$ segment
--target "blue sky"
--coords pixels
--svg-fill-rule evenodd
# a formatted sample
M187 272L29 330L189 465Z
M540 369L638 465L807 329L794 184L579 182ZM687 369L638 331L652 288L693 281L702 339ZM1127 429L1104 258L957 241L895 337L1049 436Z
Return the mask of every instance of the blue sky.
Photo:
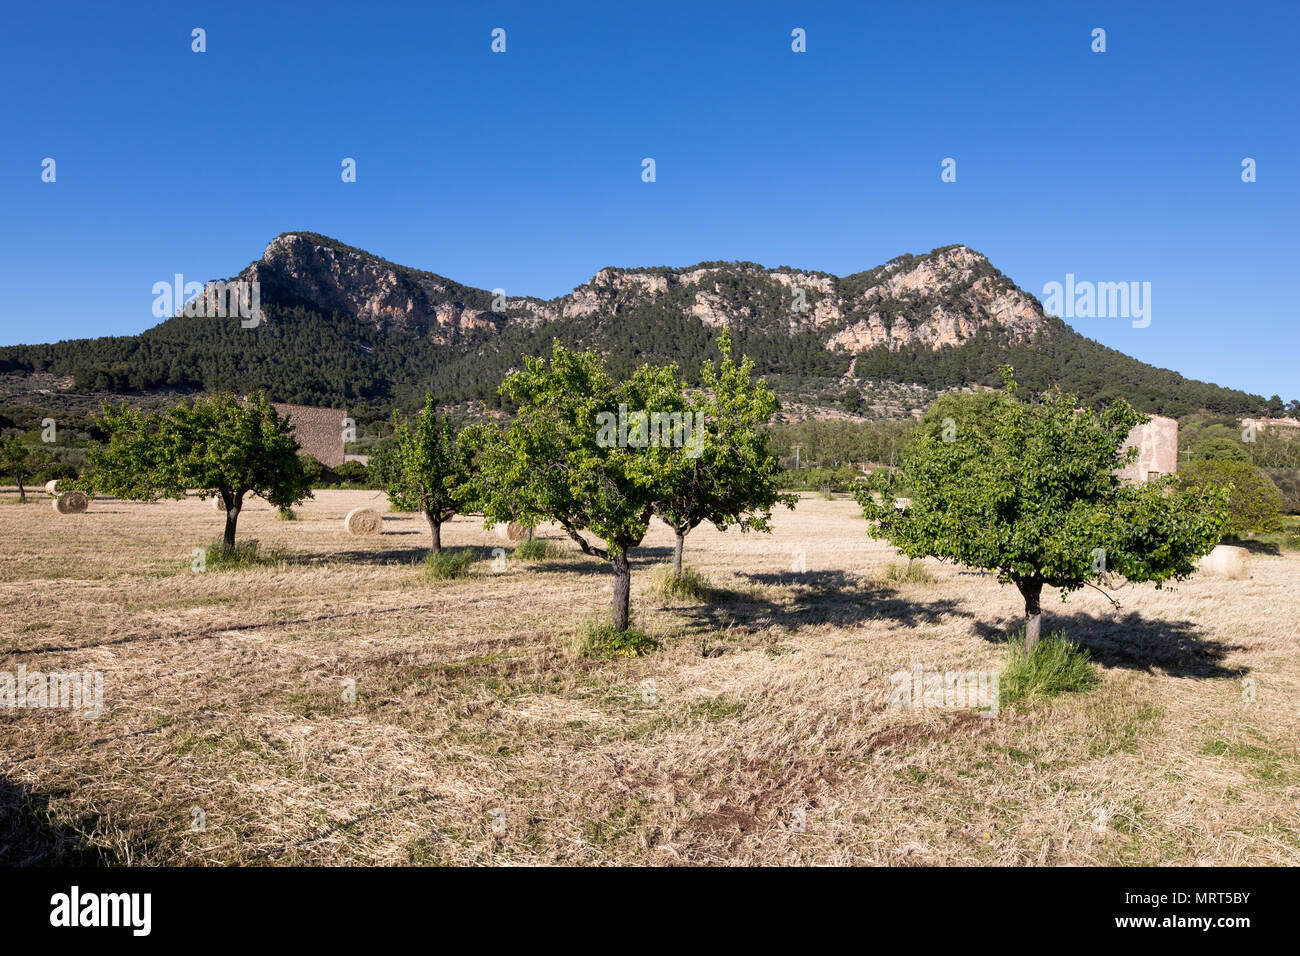
M471 285L549 297L567 292L605 265L647 266L736 258L850 274L905 253L961 241L977 249L1031 294L1072 272L1079 280L1151 282L1151 325L1138 329L1125 319L1075 319L1077 330L1151 363L1224 385L1300 399L1296 293L1300 183L1297 7L1290 3L655 3L641 4L179 3L11 5L0 40L0 219L1 344L136 332L153 325L151 285L181 271L189 281L234 275L283 230L311 230ZM207 30L207 53L191 53L191 28ZM357 159L357 183L340 181L342 158ZM506 29L506 54L490 52L492 28ZM57 182L41 183L42 158L57 160ZM807 53L791 52L791 29L806 29ZM943 158L957 160L957 182L940 182ZM1241 182L1242 158L1257 160L1257 182ZM656 159L657 182L641 182L642 158ZM1106 53L1090 51L1095 27L1106 29Z

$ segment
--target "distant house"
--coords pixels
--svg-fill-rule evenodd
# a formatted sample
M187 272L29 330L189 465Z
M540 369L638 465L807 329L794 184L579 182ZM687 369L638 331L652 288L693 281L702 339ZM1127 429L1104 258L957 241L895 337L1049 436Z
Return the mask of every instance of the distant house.
M1274 430L1279 431L1287 429L1300 429L1300 420L1292 417L1282 418L1261 418L1257 419L1243 418L1240 422L1243 428L1248 428L1252 426L1258 431Z
M345 461L344 444L346 421L346 410L281 403L271 403L277 412L288 417L292 427L292 433L300 448L300 453L309 455L328 468L336 468Z
M1120 471L1120 478L1137 483L1141 483L1163 475L1175 473L1177 468L1178 442L1178 424L1175 419L1153 415L1148 423L1133 427L1122 448L1137 447L1139 453L1137 459Z

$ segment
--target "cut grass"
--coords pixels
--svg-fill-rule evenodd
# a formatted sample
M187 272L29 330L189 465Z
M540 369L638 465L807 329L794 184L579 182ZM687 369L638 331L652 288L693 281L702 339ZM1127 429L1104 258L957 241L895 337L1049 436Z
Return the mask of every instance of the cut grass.
M1007 663L1000 676L1000 701L1002 706L1019 703L1033 704L1061 694L1086 691L1099 682L1099 675L1088 650L1068 640L1062 629L1043 637L1032 650L1026 653L1023 631L1009 640Z
M430 554L425 561L425 571L428 576L439 580L459 578L464 577L470 574L470 569L476 559L473 551L469 549L444 549L436 553Z

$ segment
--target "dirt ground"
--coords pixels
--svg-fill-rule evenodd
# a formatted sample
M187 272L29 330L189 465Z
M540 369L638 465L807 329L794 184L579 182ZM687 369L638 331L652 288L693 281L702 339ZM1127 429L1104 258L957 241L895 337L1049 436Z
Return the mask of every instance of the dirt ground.
M103 715L90 718L66 708L0 709L0 862L172 864L1300 864L1299 553L1252 554L1249 580L1198 577L1164 590L1138 585L1120 590L1118 612L1094 591L1043 598L1048 624L1089 647L1103 674L1097 689L984 718L958 708L890 706L895 672L998 670L1006 652L999 640L1017 620L1018 595L988 575L927 560L934 580L891 584L885 571L898 557L870 537L853 501L804 496L796 512L779 511L771 536L700 528L687 539L687 559L716 589L707 601L665 600L652 587L652 570L669 556L672 535L658 522L635 558L632 593L634 621L664 643L645 658L590 659L573 653L574 638L611 597L610 570L546 528L572 555L548 562L522 563L475 518L458 518L442 531L445 546L475 548L481 559L467 578L435 581L421 568L428 536L420 518L390 513L376 492L322 491L289 523L257 500L242 515L238 535L284 557L261 568L194 571L192 552L219 537L222 517L208 503L95 501L85 515L56 515L45 497L20 507L12 491L0 495L0 672L103 672ZM385 511L383 535L354 539L342 530L344 514L361 505Z

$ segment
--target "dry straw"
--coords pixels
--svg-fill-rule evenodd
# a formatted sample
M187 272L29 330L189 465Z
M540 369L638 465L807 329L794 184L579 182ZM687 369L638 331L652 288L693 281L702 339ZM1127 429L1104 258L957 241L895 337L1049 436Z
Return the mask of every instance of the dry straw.
M1220 576L1232 579L1243 579L1248 577L1247 558L1247 550L1241 547L1218 545L1208 554L1200 559L1197 566L1200 572L1213 576Z
M60 479L52 479L44 484L44 488L45 492L51 495L58 495L57 486Z
M500 539L513 542L521 540L527 533L528 529L520 523L516 521L502 522L494 524L494 531Z
M85 494L79 491L69 491L54 497L53 504L55 511L61 514L73 514L85 512L88 508L89 500Z
M378 511L366 508L355 508L348 513L344 522L345 529L349 534L364 536L382 533L382 517Z

